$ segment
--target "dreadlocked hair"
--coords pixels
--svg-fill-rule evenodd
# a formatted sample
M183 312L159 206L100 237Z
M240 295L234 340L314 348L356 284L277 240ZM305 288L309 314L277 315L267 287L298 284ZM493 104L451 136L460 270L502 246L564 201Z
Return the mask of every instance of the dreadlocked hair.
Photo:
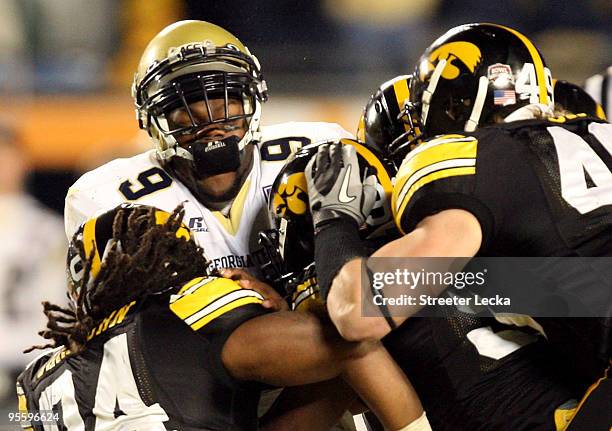
M85 263L83 278L72 288L77 294L76 300L66 308L43 301L43 310L48 319L46 328L38 333L44 338L52 340L52 343L30 347L25 353L33 350L65 346L75 353L82 350L87 342L90 331L105 317L113 311L130 302L140 300L151 294L175 290L196 277L207 274L208 263L203 255L203 249L191 241L177 237L177 232L180 228L185 209L180 205L173 212L164 224L156 224L156 209L148 207L135 207L119 209L113 221L112 236L115 241L109 244L98 275L92 279L91 272L93 253L86 257L81 255ZM80 241L77 245L83 255L83 245Z

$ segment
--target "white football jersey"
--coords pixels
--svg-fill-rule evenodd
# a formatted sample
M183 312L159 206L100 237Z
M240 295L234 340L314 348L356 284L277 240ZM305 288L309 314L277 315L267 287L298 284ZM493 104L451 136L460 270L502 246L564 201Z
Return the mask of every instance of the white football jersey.
M353 136L337 124L316 122L292 122L262 127L262 138L253 154L255 158L252 169L233 202L227 217L219 211L210 210L197 200L185 185L165 171L154 149L129 158L114 160L83 175L68 191L65 206L65 225L66 233L69 239L84 221L125 202L149 205L170 212L183 202L185 210L184 223L194 232L195 240L204 250L206 256L215 267L252 267L249 254L257 248L257 235L260 230L268 228L267 201L273 182L289 156L306 144L327 140L333 140Z

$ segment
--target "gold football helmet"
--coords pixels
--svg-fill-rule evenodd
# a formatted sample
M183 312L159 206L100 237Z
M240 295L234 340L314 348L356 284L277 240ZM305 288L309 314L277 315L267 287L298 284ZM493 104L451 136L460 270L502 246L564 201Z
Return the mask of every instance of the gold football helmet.
M232 34L220 27L204 21L187 20L174 23L164 29L151 40L141 58L132 88L132 94L135 101L137 117L141 128L147 130L154 141L159 155L163 161L176 155L193 161L193 155L186 149L179 147L176 137L182 135L193 135L214 123L223 123L245 118L248 124L247 132L237 145L241 151L246 144L259 139L259 123L262 103L267 100L267 89L257 58ZM167 114L178 108L185 109L192 123L188 126L174 127L169 125ZM192 102L205 102L210 121L203 123L196 120L189 106ZM225 100L225 115L220 118L213 118L208 100L220 98ZM242 100L243 113L230 116L228 110L229 98Z

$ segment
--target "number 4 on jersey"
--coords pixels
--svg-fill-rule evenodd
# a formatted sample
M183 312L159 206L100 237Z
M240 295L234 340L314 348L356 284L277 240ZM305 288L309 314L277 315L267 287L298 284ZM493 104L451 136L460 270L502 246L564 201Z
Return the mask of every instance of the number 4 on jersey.
M39 400L39 407L41 411L56 411L61 410L62 414L56 426L45 426L45 429L82 430L108 431L117 429L136 430L165 431L163 423L168 420L168 416L161 406L157 403L146 405L140 395L130 363L126 334L122 334L108 340L105 344L96 387L86 389L91 390L95 389L94 407L91 413L95 418L95 425L86 427L77 400L72 373L68 369L41 393Z
M562 196L568 203L583 215L604 205L612 205L612 173L606 164L586 141L579 136L561 127L556 126L547 128L553 138L558 157ZM588 130L602 145L612 156L612 131L609 125L605 124L591 123ZM591 179L591 184L587 181L587 177Z

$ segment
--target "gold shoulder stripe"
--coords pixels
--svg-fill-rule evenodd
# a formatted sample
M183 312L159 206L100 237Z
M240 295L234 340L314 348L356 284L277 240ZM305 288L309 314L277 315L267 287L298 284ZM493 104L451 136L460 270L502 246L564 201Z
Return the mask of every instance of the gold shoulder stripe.
M418 146L405 157L398 171L398 176L404 175L411 167L414 159L418 159L423 162L438 155L438 157L444 157L442 153L447 153L449 158L455 158L464 157L464 155L459 155L466 149L460 145L453 146L447 144L460 143L468 143L477 141L474 137L453 134L451 135L445 135L435 139L426 142ZM429 157L423 157L422 153L426 153Z
M446 178L454 176L473 175L477 172L475 166L466 166L464 167L456 167L440 170L424 176L420 178L411 185L405 194L403 200L399 200L397 211L394 211L394 217L396 224L402 233L406 235L401 226L401 217L408 203L415 192L425 185L439 179ZM395 192L393 196L395 199ZM394 204L393 208L396 208Z
M172 303L184 295L190 294L195 290L208 283L212 282L217 279L214 277L207 277L198 277L188 282L179 290L178 294L172 296L171 301Z
M230 311L242 306L249 304L263 304L263 297L258 293L249 289L240 289L240 290L230 293L218 299L198 312L186 319L185 322L190 325L193 330L197 330L204 326L218 317Z
M21 426L24 431L33 431L33 427L31 425L31 421L27 420L28 414L27 400L23 389L20 383L18 381L16 385L16 389L18 400L18 411L24 419L20 421Z
M196 331L218 317L238 307L252 303L259 304L263 303L263 297L258 293L249 289L244 289L234 280L212 277L199 277L186 284L177 295L173 295L170 301L170 309Z
M399 212L401 207L405 207L404 203L408 201L418 188L425 184L422 180L426 178L433 180L441 178L431 174L442 171L453 172L466 172L461 175L475 173L477 149L478 142L475 138L458 135L449 135L426 143L409 154L402 164L398 172L391 202L394 212ZM472 169L460 171L456 169L468 167Z

